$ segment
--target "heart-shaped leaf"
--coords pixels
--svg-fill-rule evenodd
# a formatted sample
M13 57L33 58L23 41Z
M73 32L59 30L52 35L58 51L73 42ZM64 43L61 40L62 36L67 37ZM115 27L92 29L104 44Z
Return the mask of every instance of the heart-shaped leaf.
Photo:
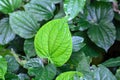
M49 0L45 1L47 0L31 0L30 3L27 4L23 7L25 7L25 11L27 11L31 13L35 16L38 21L44 20L48 20L52 18L54 15L55 5L51 2Z
M70 57L72 50L72 41L71 36L68 25L66 19L62 18L63 19L59 19L53 20L49 22L43 26L42 27L38 32L36 36L35 37L35 48L37 53L39 57L44 58L48 58L51 62L57 66L62 66Z
M18 11L18 12L11 13L10 16L10 24L13 31L20 36L24 38L30 38L34 37L39 28L39 26L36 20L33 15L31 15L27 12L22 11Z
M111 23L102 23L98 25L93 25L93 27L89 28L88 33L89 38L98 46L106 50L107 51L113 44L116 38L116 31L114 25Z

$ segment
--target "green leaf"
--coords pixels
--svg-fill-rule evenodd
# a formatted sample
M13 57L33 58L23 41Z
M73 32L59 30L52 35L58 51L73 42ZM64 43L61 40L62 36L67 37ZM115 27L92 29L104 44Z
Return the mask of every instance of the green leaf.
M66 14L67 17L68 15L68 20L71 20L77 16L79 12L83 10L86 0L74 0L76 1L72 0L64 0L64 10Z
M117 32L117 40L120 41L120 27L118 27L116 28Z
M36 54L34 46L34 39L27 39L26 41L25 39L24 45L24 49L25 53L28 58L36 56Z
M120 68L119 68L116 73L115 75L117 79L118 80L120 80Z
M51 2L56 4L61 2L63 0L48 0L51 1Z
M48 20L52 18L54 16L55 6L53 3L48 0L47 1L43 0L31 0L30 3L29 3L24 6L25 10L26 11L27 11L33 14L38 21L44 20Z
M96 0L99 1L110 2L116 2L118 0Z
M110 3L100 2L96 2L91 5L87 7L88 14L87 17L87 21L89 21L89 23L94 24L98 24L102 22L106 22L105 23L107 22L111 22L113 20L114 14L113 9ZM83 12L83 14L84 14L84 13ZM86 15L86 14L85 13L85 15Z
M0 0L0 11L6 14L9 13L13 12L13 11L21 6L22 2L22 0Z
M89 39L87 34L86 31L81 31L74 33L74 36L79 36L83 38L84 38L84 43L86 44L80 51L84 52L86 56L95 57L99 56L99 55L101 52L102 51L98 48L100 47L98 47ZM78 53L79 55L79 52Z
M80 58L79 63L76 69L76 70L80 72L90 72L90 65L89 67L90 64L89 57L86 57L84 53L82 52L80 57L79 60Z
M18 73L19 80L30 80L29 76L26 74L20 73L19 75Z
M30 74L28 75L35 76L35 79L33 80L53 80L54 76L55 78L56 72L56 67L54 65L50 64L48 65L44 68L36 67L38 68L29 68L28 73Z
M15 35L10 26L8 18L4 18L0 20L0 44L4 45L10 42L11 41L15 38Z
M83 75L82 73L75 71L68 71L70 72L65 72L60 74L56 79L57 80L74 80L74 76L76 75L80 77L84 76Z
M107 67L113 67L120 66L120 57L116 57L118 58L112 58L108 60L103 63L101 63Z
M31 67L43 67L43 63L42 63L41 59L37 58L31 58L29 61L28 60L24 66L24 68L28 68L27 69Z
M48 58L51 62L52 63L56 65L57 66L62 66L70 57L72 50L72 41L71 36L68 25L65 19L63 18L64 19L59 19L53 20L44 25L38 32L36 36L35 37L35 48L38 56L42 58Z
M35 18L27 12L22 11L18 11L18 12L11 13L10 16L10 24L13 31L18 35L24 38L30 38L34 37L39 28L39 26Z
M84 39L84 38L77 36L73 36L72 38L73 48L73 52L77 52L82 48L85 46Z
M7 63L5 59L1 56L0 57L0 79L5 80L4 75L6 74L7 70Z
M111 23L100 23L99 25L95 25L91 27L88 31L88 35L91 40L98 46L106 50L107 51L113 44L116 38L116 30L113 24Z
M108 69L104 66L103 65L99 65L99 67L98 68L94 68L94 80L117 80L113 74L111 74L113 73L108 70L110 69Z
M7 63L8 67L6 68L8 68L8 72L17 72L18 68L19 70L19 65L14 57L9 55L7 55L5 56ZM14 67L13 68L13 66L14 66Z
M6 80L19 80L19 78L16 74L8 72L7 74L6 72L5 79Z

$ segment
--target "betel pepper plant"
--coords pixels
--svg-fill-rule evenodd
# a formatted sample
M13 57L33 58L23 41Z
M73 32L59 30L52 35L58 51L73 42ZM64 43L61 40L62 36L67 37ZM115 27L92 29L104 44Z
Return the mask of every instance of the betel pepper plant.
M0 58L0 80L120 80L120 67L119 69L120 63L120 53L119 48L115 49L114 46L116 42L118 47L120 42L119 33L119 14L113 11L112 3L118 3L114 0L46 0L0 0ZM114 48L117 53L113 53Z

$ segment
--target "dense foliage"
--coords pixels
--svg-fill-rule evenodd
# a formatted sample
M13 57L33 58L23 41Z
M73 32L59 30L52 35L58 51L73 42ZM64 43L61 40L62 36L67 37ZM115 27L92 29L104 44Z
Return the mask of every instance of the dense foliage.
M120 80L120 25L120 14L114 11L112 4L116 0L0 0L0 80Z

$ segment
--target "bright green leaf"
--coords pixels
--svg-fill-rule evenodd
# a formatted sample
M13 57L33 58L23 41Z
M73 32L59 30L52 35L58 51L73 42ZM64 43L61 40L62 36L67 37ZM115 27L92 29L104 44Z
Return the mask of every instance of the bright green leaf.
M5 59L1 56L0 57L0 79L5 80L4 75L6 74L7 70L7 63Z
M117 80L120 80L120 67L116 72L115 77L116 75Z
M18 12L11 13L10 16L10 24L13 31L20 36L24 38L30 38L34 37L39 28L40 28L35 18L33 18L35 17L31 15L27 12L22 11L18 11Z
M21 6L22 0L0 0L0 11L6 14L9 13L13 12L13 11Z
M0 44L4 45L8 43L14 39L15 37L15 35L10 26L8 18L3 18L0 22Z
M37 53L39 57L44 58L48 58L51 62L52 63L56 65L57 66L62 66L70 57L72 50L72 41L71 36L68 25L65 19L63 18L64 19L59 19L53 20L49 22L43 26L42 27L38 32L36 36L35 37L35 48Z
M68 71L70 72L65 72L60 74L56 79L57 80L74 80L74 76L76 75L80 77L84 76L83 75L82 73L75 71Z
M120 57L116 57L118 58L112 58L108 60L103 63L101 63L107 67L113 67L120 66Z
M55 5L48 0L47 1L45 0L31 0L30 3L27 4L23 7L25 7L25 11L27 11L33 14L38 21L44 20L48 20L52 18L54 16L55 6Z
M68 15L69 20L70 20L76 17L80 11L82 11L84 7L86 0L64 0L64 10L66 14L67 17Z

